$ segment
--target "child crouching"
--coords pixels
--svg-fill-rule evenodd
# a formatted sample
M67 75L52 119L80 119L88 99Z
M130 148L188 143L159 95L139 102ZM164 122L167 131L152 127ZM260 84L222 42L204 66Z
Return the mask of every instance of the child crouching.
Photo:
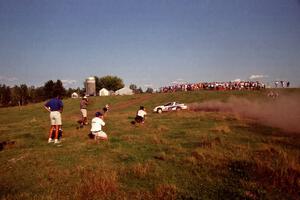
M92 120L91 125L91 130L90 135L89 133L90 138L94 138L95 140L97 139L106 140L108 139L107 134L103 131L102 130L102 126L105 126L105 122L103 121L103 117L102 113L98 112L96 112L95 116Z

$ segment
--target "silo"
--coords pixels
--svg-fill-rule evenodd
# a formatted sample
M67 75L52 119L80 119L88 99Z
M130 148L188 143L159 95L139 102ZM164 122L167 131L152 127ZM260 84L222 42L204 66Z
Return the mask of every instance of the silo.
M88 77L85 82L86 94L87 95L92 96L96 96L96 82L94 77Z

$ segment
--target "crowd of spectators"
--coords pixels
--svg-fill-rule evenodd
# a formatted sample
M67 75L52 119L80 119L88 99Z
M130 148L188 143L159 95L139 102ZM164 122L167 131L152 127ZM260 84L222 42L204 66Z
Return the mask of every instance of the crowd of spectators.
M282 81L276 81L274 82L275 86L275 88L281 87L282 88L289 88L290 86L290 82L289 81L285 81L281 80Z
M229 81L231 82L208 82L194 83L178 84L171 86L169 86L161 87L159 91L164 93L167 92L186 91L208 90L255 90L264 89L266 85L257 81L245 81L233 82Z

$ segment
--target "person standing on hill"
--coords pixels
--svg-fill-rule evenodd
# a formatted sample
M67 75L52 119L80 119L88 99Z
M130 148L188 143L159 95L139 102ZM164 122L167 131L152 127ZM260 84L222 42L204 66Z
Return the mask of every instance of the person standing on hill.
M104 108L103 106L103 110L102 108L103 112L103 116L106 116L104 115L108 112L109 108L109 105L107 103Z
M62 121L61 114L63 110L63 103L60 98L60 96L58 93L54 98L50 99L44 106L46 110L50 112L50 117L51 127L50 127L48 143L49 143L53 142L52 135L53 130L55 129L55 138L54 143L60 143L60 141L58 139L58 134L60 127L61 129Z
M82 117L81 123L81 127L83 127L83 125L87 125L88 124L87 119L87 112L88 100L86 96L85 96L81 99L80 104L80 109Z

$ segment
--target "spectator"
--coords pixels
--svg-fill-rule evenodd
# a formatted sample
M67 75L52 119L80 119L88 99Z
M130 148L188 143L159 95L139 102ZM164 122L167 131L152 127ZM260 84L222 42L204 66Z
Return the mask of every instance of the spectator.
M45 109L50 112L50 117L51 125L49 133L49 137L48 142L49 143L53 142L52 135L53 130L55 129L55 138L54 143L56 144L61 142L58 139L58 133L61 128L62 124L61 114L63 110L63 103L61 100L59 95L55 95L56 97L48 101L44 106Z
M137 112L135 119L135 122L140 123L144 123L145 119L145 117L147 114L144 107L142 106L140 106L140 108Z
M107 103L104 108L103 106L103 110L102 108L103 112L103 116L104 115L108 112L109 108L109 105Z
M81 99L80 103L81 119L82 117L80 126L82 129L83 125L87 125L88 124L87 119L87 112L88 100L86 96L85 96Z
M105 126L105 122L104 122L102 113L101 112L97 112L96 111L95 116L92 120L91 125L90 135L92 135L92 136L95 140L97 139L106 140L108 139L107 134L103 131L102 130L102 126Z

